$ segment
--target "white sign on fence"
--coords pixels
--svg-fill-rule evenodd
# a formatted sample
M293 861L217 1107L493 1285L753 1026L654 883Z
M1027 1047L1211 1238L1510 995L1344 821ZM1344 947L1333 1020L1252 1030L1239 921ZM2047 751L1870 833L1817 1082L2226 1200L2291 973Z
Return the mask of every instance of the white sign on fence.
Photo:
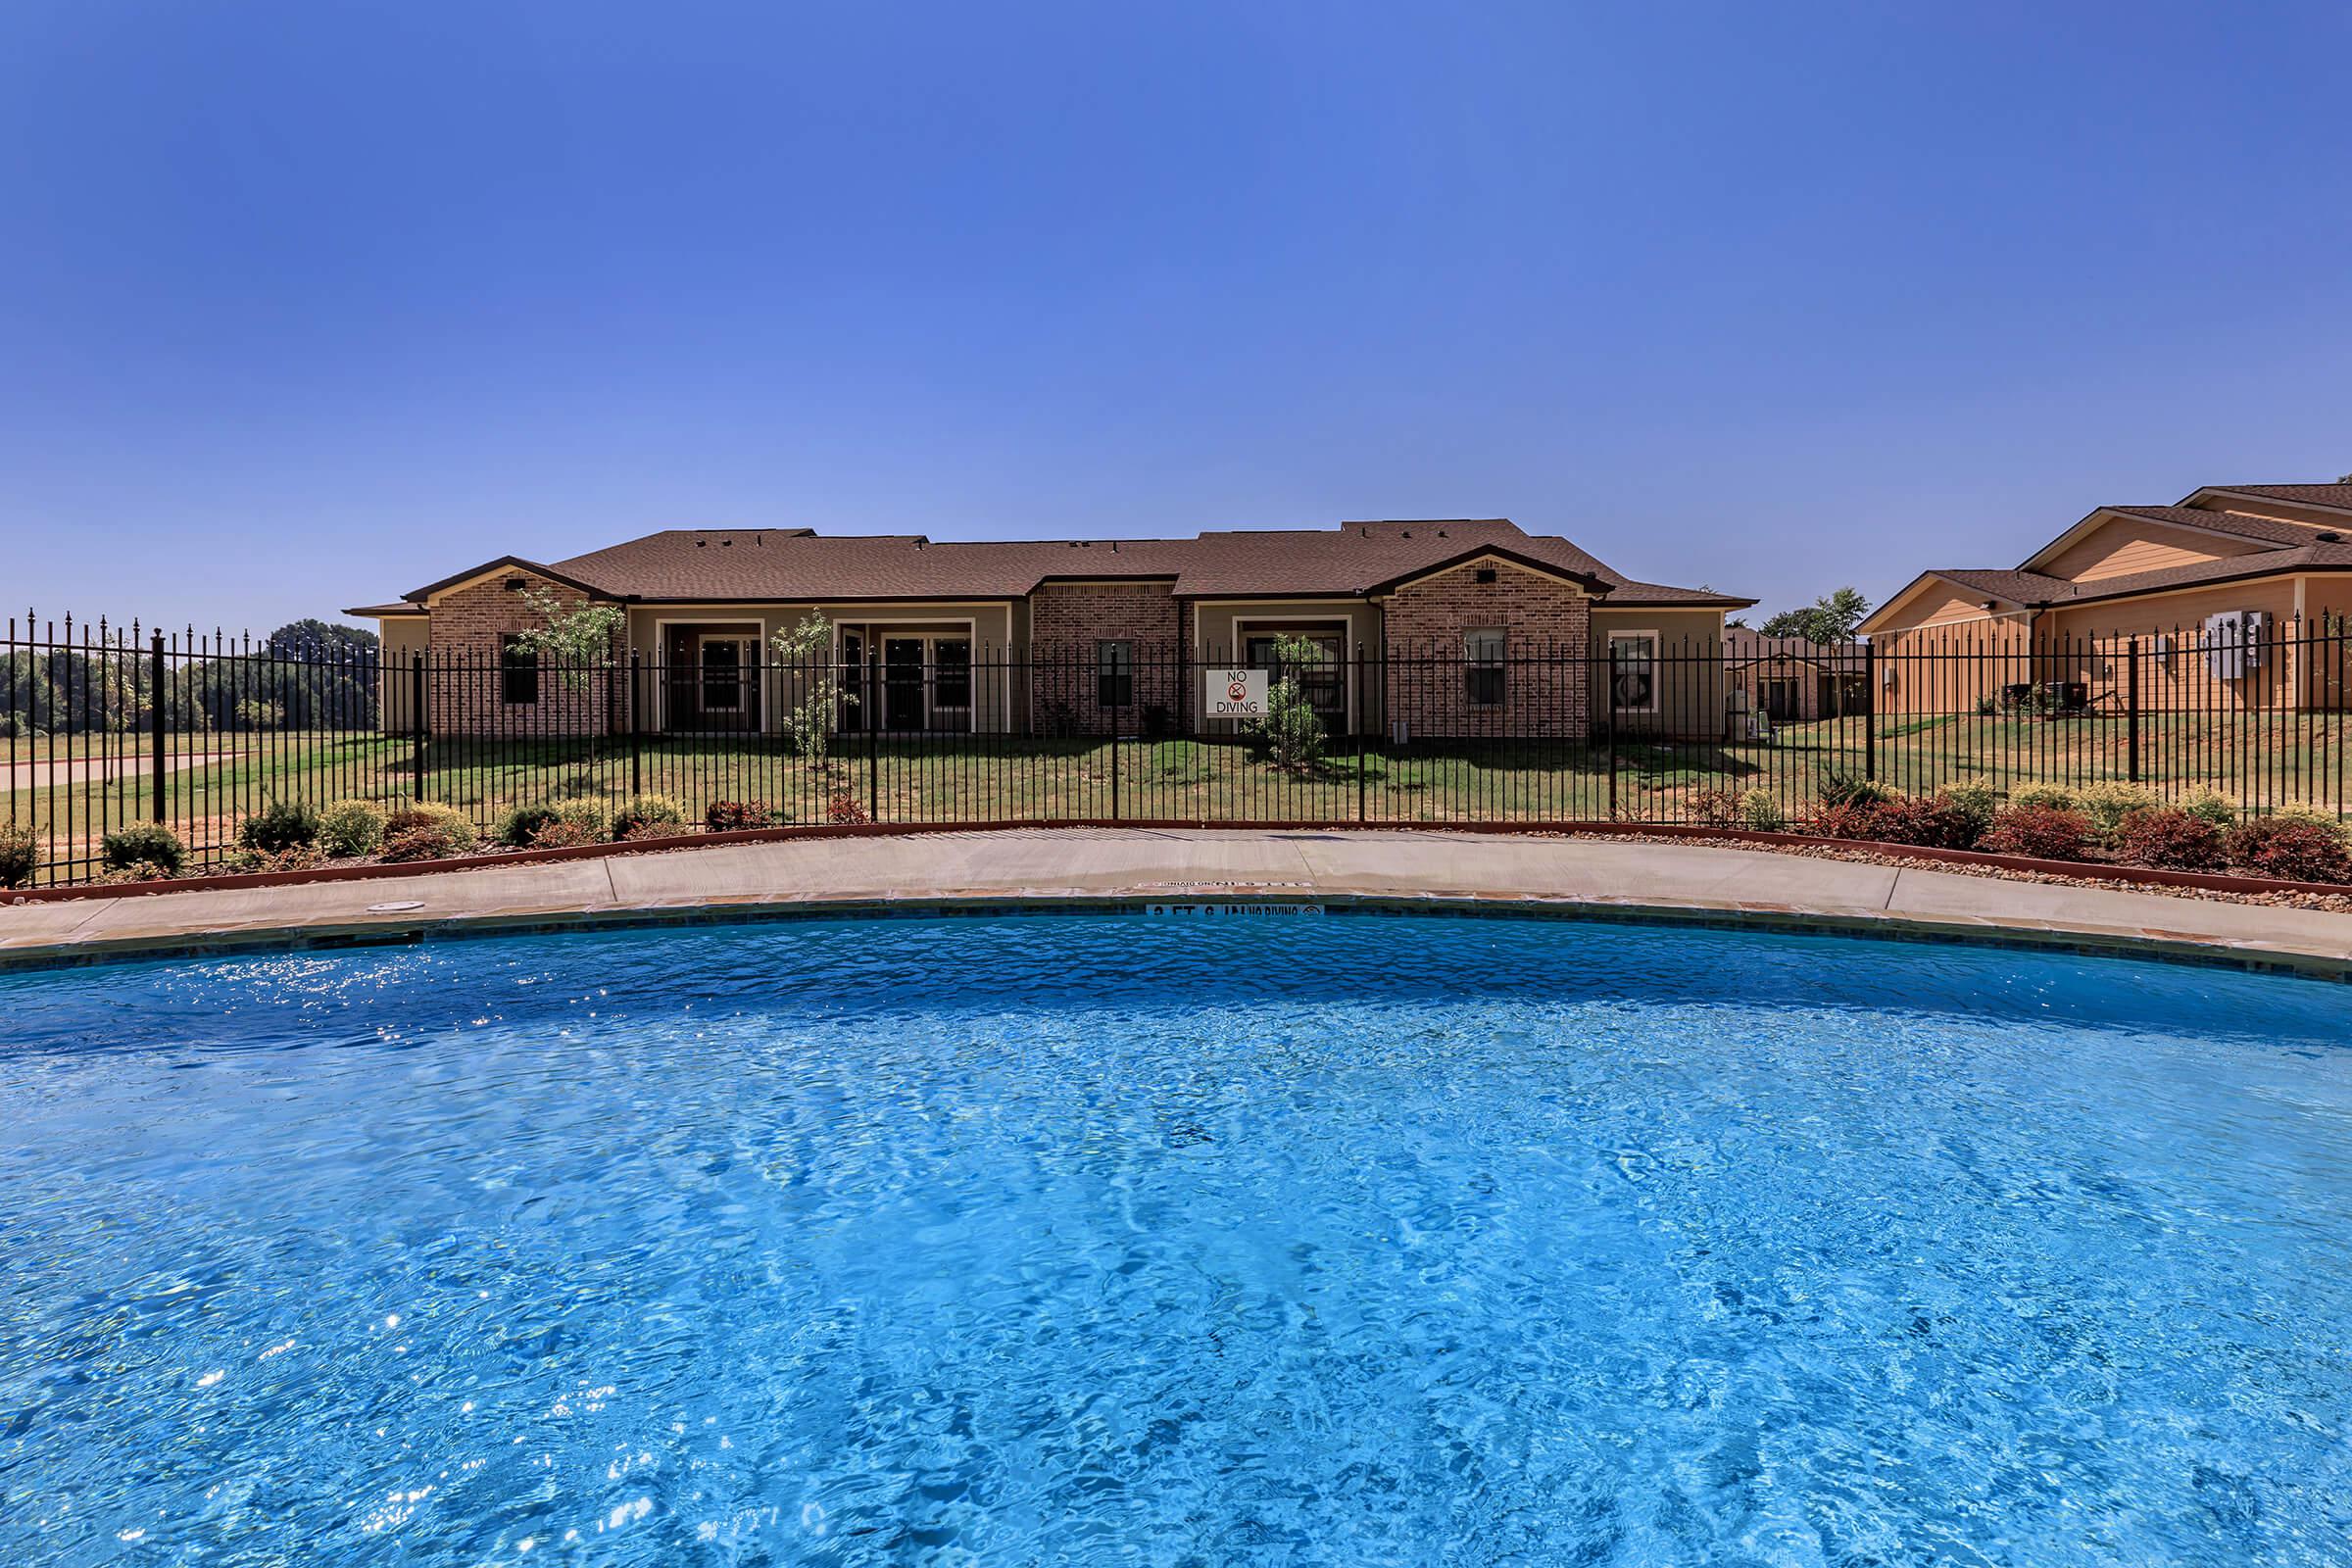
M1263 718L1266 714L1268 676L1264 669L1211 669L1204 671L1203 715L1214 718Z

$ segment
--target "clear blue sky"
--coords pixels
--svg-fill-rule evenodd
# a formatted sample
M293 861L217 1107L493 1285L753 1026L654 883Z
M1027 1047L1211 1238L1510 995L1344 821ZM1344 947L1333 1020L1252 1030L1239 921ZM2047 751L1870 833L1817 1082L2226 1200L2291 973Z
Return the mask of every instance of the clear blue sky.
M396 593L493 555L557 558L662 526L741 523L974 537L1152 534L1365 516L1500 514L1574 538L1630 573L1799 602L1847 580L1879 599L1925 564L2010 564L2097 502L2169 502L2200 482L2324 480L2352 467L2352 141L2343 117L2352 12L2341 5L1988 4L863 5L12 0L0 33L0 601L266 627Z

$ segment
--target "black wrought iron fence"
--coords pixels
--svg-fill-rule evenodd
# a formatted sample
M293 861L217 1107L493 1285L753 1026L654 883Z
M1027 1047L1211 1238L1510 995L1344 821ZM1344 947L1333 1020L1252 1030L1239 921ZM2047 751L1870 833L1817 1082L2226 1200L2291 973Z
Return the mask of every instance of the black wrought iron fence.
M684 823L1651 823L1793 825L1859 779L1917 794L1980 777L1997 789L2132 782L2165 799L2218 789L2250 815L2298 805L2346 813L2352 657L2342 625L2292 621L2100 639L2026 641L1979 631L1907 635L1892 646L1719 645L1618 632L1601 647L1522 645L1488 634L1441 645L1178 648L1111 638L1075 647L988 648L959 639L896 639L858 658L782 662L754 637L687 660L645 649L572 665L519 649L411 652L24 619L0 639L0 817L32 885L104 875L110 836L153 822L171 829L192 869L236 863L243 824L274 803L454 807L485 838L527 838L536 807L647 799Z

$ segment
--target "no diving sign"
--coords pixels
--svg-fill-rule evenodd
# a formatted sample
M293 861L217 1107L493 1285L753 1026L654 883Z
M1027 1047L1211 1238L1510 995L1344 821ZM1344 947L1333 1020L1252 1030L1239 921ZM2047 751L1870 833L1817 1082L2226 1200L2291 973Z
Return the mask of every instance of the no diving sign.
M1264 669L1212 669L1204 671L1203 714L1216 718L1263 718L1266 714L1268 676Z

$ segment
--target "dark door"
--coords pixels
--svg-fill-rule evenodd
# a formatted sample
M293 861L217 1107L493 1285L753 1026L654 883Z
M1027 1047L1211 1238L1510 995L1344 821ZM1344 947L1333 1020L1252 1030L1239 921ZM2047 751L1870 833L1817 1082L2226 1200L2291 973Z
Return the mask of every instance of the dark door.
M925 641L920 638L885 638L883 643L884 729L896 732L917 732L925 728Z
M1335 633L1296 633L1283 635L1252 635L1245 641L1245 655L1249 667L1268 669L1271 680L1295 679L1327 732L1338 733L1346 727L1347 704L1342 656L1342 637ZM1314 646L1317 657L1295 667L1288 667L1277 656L1278 645L1287 640L1302 640Z
M1867 682L1860 675L1829 673L1819 675L1819 716L1836 717L1864 714L1869 710Z
M751 727L755 714L747 661L748 643L732 638L705 638L700 646L700 727L706 730L733 730Z
M1797 681L1791 677L1766 678L1760 682L1762 706L1767 715L1776 721L1792 722L1799 716L1798 688Z

